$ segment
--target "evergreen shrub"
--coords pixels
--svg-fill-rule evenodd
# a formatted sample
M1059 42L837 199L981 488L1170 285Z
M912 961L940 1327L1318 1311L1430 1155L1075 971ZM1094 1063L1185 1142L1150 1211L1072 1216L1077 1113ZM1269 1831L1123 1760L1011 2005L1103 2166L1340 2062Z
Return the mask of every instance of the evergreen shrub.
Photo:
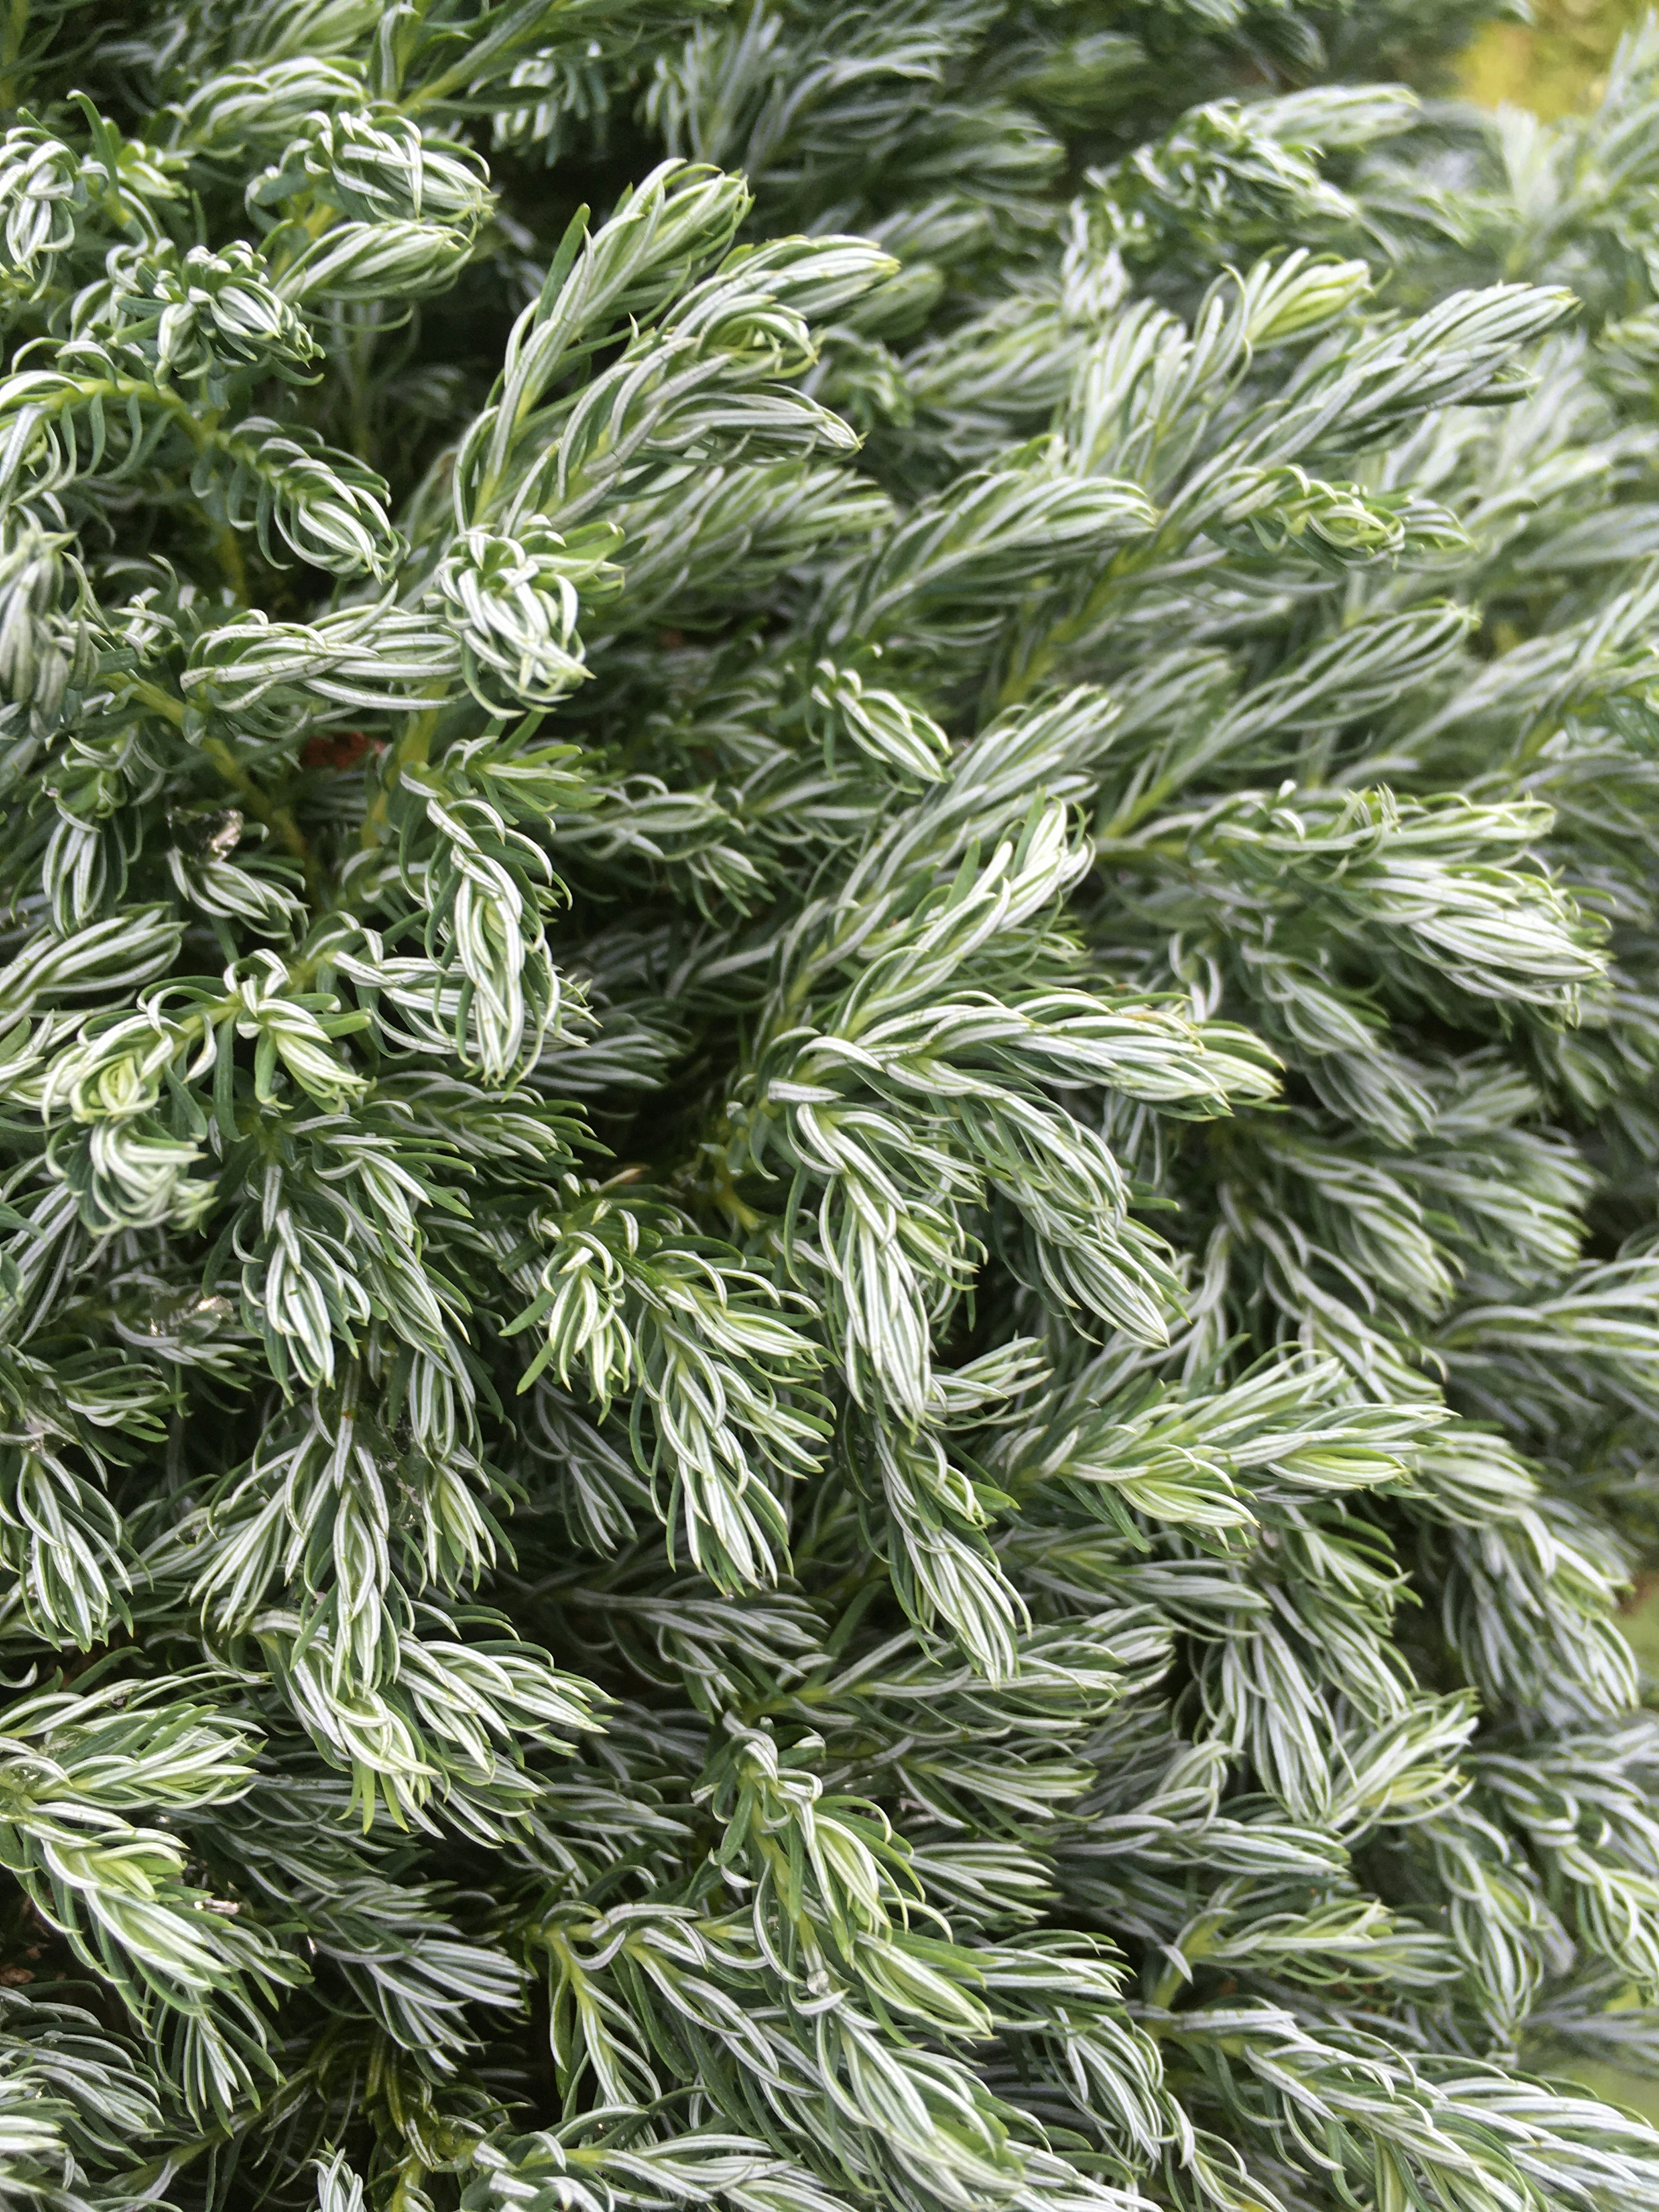
M31 2212L264 2206L383 2212L1635 2212L1659 2206L1659 2135L1566 2078L1589 2061L1659 2070L1659 1725L1613 1614L1659 1540L1659 34L1627 42L1596 115L1552 127L1427 103L1395 82L1468 32L1456 9L1237 0L15 0L1 25L0 857L0 2202Z

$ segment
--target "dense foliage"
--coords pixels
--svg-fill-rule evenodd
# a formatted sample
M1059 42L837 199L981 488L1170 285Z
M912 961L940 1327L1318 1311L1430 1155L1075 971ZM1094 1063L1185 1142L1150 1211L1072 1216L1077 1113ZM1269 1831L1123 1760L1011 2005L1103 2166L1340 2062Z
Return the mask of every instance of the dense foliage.
M1588 2055L1659 2069L1659 1733L1612 1613L1659 1539L1659 35L1626 47L1598 116L1554 129L1419 104L1389 79L1463 34L1455 10L1237 0L204 0L115 9L17 0L1 21L0 691L0 2203L556 2212L715 2204L734 2212L1634 2212L1659 2206L1659 2135L1552 2076Z

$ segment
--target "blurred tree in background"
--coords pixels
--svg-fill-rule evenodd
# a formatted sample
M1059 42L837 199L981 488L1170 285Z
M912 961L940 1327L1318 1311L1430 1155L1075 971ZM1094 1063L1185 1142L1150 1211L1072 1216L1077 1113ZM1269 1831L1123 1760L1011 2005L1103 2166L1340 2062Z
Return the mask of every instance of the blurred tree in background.
M1537 0L1529 22L1495 21L1486 25L1469 46L1460 72L1465 91L1482 106L1516 103L1547 118L1583 109L1597 100L1619 39L1649 12L1644 0Z

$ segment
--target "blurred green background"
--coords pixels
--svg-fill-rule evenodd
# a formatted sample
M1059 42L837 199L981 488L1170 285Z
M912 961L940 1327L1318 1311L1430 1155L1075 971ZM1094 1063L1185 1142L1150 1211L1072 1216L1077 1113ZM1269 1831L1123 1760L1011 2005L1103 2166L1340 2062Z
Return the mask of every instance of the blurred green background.
M1649 1690L1649 1703L1659 1702L1659 1577L1644 1577L1621 1615L1621 1626L1655 1686ZM1630 2075L1618 2069L1577 2061L1563 2069L1605 2098L1639 2112L1650 2121L1659 2125L1659 2081ZM1593 21L1615 9L1585 10L1586 19ZM1632 10L1620 13L1621 24L1637 11Z
M1649 13L1654 0L1533 0L1531 24L1492 23L1477 38L1464 56L1461 74L1466 93L1482 104L1494 106L1505 101L1528 107L1547 118L1594 105L1619 37Z
M1532 0L1530 23L1491 22L1467 50L1459 69L1463 91L1480 104L1494 106L1505 102L1523 106L1547 118L1589 109L1599 100L1610 60L1621 35L1659 6L1659 0ZM1632 2076L1612 2067L1575 2062L1565 2070L1601 2094L1638 2110L1659 2124L1659 2081ZM1659 1684L1659 1577L1646 1578L1623 1615L1621 1625L1644 1667ZM1536 2059L1548 2065L1548 2056L1539 2052ZM1659 1687L1649 1694L1659 1700Z

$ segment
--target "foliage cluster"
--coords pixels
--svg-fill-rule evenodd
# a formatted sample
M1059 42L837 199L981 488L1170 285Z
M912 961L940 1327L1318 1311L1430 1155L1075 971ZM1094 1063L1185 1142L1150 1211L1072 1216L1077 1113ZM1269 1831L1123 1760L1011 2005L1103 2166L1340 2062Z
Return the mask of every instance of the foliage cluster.
M1659 35L1627 44L1596 115L1558 127L1424 105L1396 82L1404 40L1455 49L1468 11L1266 0L297 0L14 5L0 29L9 127L0 143L0 2203L35 2212L316 2204L325 2211L1632 2212L1659 2206L1659 2135L1551 2075L1586 2053L1659 2068L1659 1730L1613 1612L1659 1536Z

